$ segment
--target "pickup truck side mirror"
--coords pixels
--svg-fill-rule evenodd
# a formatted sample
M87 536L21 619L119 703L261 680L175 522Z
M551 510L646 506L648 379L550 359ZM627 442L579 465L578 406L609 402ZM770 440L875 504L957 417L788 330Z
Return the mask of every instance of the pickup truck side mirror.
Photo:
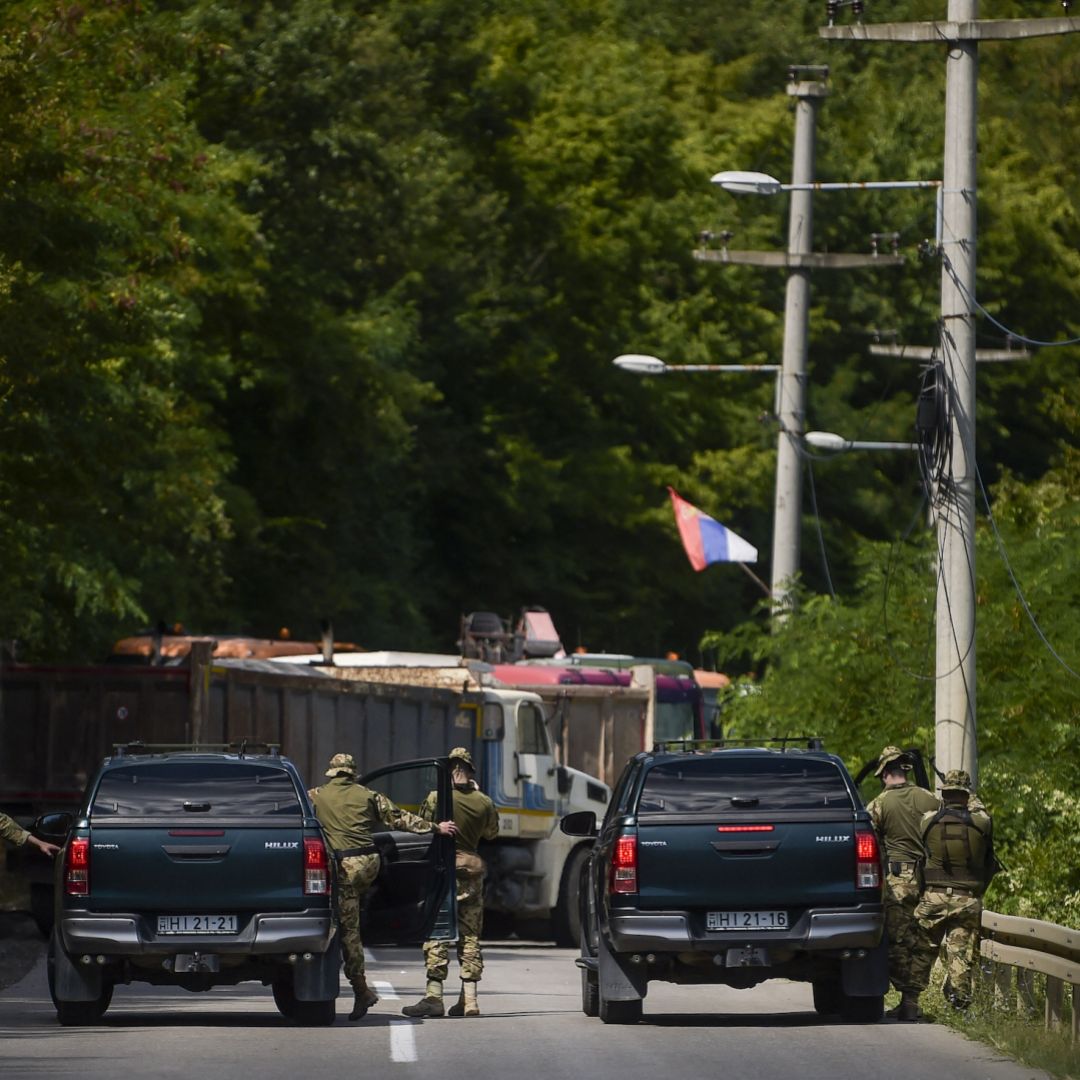
M560 822L560 828L563 833L570 836L593 838L597 836L598 832L595 812L587 810L572 813L563 817Z
M68 812L56 812L42 815L35 820L31 828L32 833L39 838L52 843L63 844L74 823L74 816Z

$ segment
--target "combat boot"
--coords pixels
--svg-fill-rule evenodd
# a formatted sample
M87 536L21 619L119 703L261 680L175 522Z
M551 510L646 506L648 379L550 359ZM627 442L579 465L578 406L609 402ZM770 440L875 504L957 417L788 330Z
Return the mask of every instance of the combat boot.
M446 1015L456 1017L460 1016L469 1017L475 1017L480 1015L477 999L477 980L463 980L461 992L457 1003L449 1008Z
M380 1000L375 991L368 987L365 980L359 985L354 987L354 1006L347 1019L354 1021L362 1019L370 1008Z
M418 1003L402 1008L402 1014L409 1017L418 1018L432 1018L443 1017L445 1013L443 1001L443 989L441 980L428 979L425 996Z
M896 1019L902 1022L917 1022L921 1016L919 1008L919 991L903 991L901 1000L896 1013Z

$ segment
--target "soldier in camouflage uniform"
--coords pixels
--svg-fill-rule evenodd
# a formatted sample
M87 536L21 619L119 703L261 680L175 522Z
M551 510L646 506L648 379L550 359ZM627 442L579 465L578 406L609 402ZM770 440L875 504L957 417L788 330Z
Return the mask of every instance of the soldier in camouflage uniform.
M947 972L943 995L957 1009L966 1009L971 1001L973 976L980 933L982 905L981 897L986 885L986 868L992 849L992 820L985 810L970 803L972 781L965 770L950 770L945 776L942 787L943 807L924 816L921 825L925 855L925 889L914 914L921 934L911 963L911 976L921 992L927 986L933 964L944 941Z
M922 858L921 822L925 813L938 810L941 804L936 795L908 781L911 765L900 748L887 745L880 754L875 775L881 778L884 790L866 807L886 853L885 922L889 940L889 973L892 984L901 994L901 1003L889 1014L901 1020L912 1021L918 1019L918 998L920 987L912 980L909 969L919 930L914 921L914 912L919 899L918 865Z
M473 778L475 773L472 756L465 747L451 749L449 756L453 772L454 821L457 825L456 849L457 912L459 931L457 954L461 974L462 986L458 1002L447 1010L450 1016L480 1016L477 1000L477 983L482 976L483 964L480 942L483 914L484 863L476 851L480 841L494 839L498 834L498 814L491 799L481 791ZM419 1002L402 1010L404 1015L416 1017L435 1017L444 1015L443 985L449 971L448 944L444 941L427 941L424 946L427 986L424 998ZM430 792L420 810L421 816L434 820L436 809L436 792Z
M353 755L340 753L331 758L326 774L330 782L308 792L327 841L338 865L337 910L346 975L354 991L354 1007L348 1019L360 1020L379 998L366 984L363 945L360 932L360 916L363 900L379 873L380 857L372 836L375 824L380 823L391 829L423 834L436 831L444 835L453 835L457 828L452 821L435 823L398 808L382 794L367 789L356 782L357 767Z
M44 854L54 856L60 849L56 845L49 843L34 836L28 831L21 827L16 821L6 814L0 812L0 838L8 841L17 846L22 846L29 844L37 848Z

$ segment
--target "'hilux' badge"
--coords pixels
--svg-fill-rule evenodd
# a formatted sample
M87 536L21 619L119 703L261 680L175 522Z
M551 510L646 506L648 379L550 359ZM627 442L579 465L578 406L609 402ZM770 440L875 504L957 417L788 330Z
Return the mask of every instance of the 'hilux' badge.
M264 849L299 849L299 841L264 841Z
M820 835L815 837L815 842L841 842L850 840L850 834L844 834L846 835L832 836L828 836Z

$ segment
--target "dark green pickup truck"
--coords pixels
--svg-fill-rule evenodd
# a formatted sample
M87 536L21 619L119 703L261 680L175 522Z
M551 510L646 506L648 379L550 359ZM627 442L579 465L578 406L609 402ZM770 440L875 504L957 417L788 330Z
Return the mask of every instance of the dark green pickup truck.
M280 1013L302 1026L333 1024L340 979L340 952L333 912L334 863L296 767L276 753L250 754L241 752L121 753L106 760L88 786L79 813L46 815L35 824L37 834L64 840L57 866L55 921L48 956L49 987L61 1024L93 1024L107 1011L116 985L141 982L198 991L254 979L271 987ZM433 834L381 833L374 837L385 859L365 917L366 944L418 943L430 935L440 913L452 920L453 841ZM451 805L447 761L427 759L386 767L361 779L401 804L418 803L430 789L439 790L442 808Z
M750 987L773 977L810 982L817 1012L862 1022L879 1020L888 983L886 945L883 940L882 855L864 806L841 760L821 750L784 748L657 749L631 758L614 792L607 815L599 827L590 812L569 815L561 824L567 834L597 837L584 871L581 954L583 1011L611 1024L638 1021L649 981Z

